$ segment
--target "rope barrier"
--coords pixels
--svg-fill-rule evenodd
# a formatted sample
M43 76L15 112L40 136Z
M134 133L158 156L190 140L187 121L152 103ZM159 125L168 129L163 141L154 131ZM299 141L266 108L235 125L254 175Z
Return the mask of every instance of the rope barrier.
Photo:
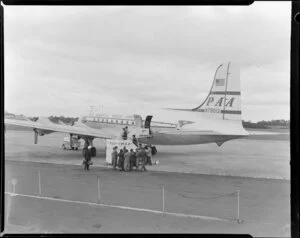
M236 219L228 219L231 220L235 220L239 223L241 222L240 217L240 197L239 190L233 192L227 193L211 196L192 196L193 192L189 192L185 191L181 193L176 192L174 188L170 190L171 189L166 188L162 183L156 187L152 187L140 185L122 184L118 181L105 180L101 186L101 190L105 187L104 191L114 187L110 185L116 184L120 185L117 191L140 192L145 195L153 190L162 191L162 212L166 214L165 207L166 203L165 196L169 194L165 194L165 191L171 192L188 199L202 200L217 199L230 196L237 195L237 200ZM103 197L102 191L100 194L100 182L99 175L91 178L89 176L88 181L84 181L80 178L75 180L70 178L66 178L61 176L54 176L61 184L61 180L67 181L75 185L79 183L86 185L90 183L91 187L96 186L97 190L97 196L98 204L103 200L102 195ZM41 197L42 195L42 184L41 180L51 182L47 185L55 186L55 181L53 181L53 176L49 175L41 177L41 172L38 168L38 196ZM10 194L16 194L15 187L13 185L13 193L7 193ZM188 217L188 214L183 215ZM49 177L49 180L45 179ZM101 180L103 181L103 176ZM160 197L158 192L158 197ZM21 194L24 196L26 194ZM29 194L25 196L30 196ZM147 208L143 210L148 210Z
M181 197L196 199L216 199L224 197L227 197L237 194L237 192L231 192L233 193L223 194L218 196L208 197L198 197L188 196L182 193L179 193L177 194L183 196Z
M231 222L235 221L233 219L229 219L214 217L197 215L178 213L168 212L156 210L139 208L133 207L114 205L101 203L97 203L80 201L64 199L47 197L30 195L20 194L14 194L9 192L5 192L5 194L12 196L16 196L34 198L46 200L56 201L72 203L77 204L85 204L89 205L105 207L116 208L127 210L146 212L160 214L164 214L179 217L186 217L202 219L206 220L223 221Z

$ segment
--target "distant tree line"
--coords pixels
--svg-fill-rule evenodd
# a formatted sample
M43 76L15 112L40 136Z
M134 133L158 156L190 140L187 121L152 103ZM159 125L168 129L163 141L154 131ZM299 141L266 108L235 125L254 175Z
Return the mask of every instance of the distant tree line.
M77 117L68 117L60 116L56 116L50 115L52 116L48 117L50 121L51 121L55 123L59 123L59 121L60 121L66 124L73 124L78 121L79 118Z
M29 119L33 121L37 121L39 117L28 117Z
M66 124L73 124L77 121L78 121L79 118L77 117L72 118L74 117L55 116L51 115L52 116L48 117L51 122L55 123L59 123L59 121L60 121ZM36 121L40 118L38 117L29 117L29 119L33 121Z
M256 122L256 123L249 121L244 121L243 119L242 123L245 128L255 128L266 129L274 127L279 128L290 128L290 120L278 120L264 121L266 120Z

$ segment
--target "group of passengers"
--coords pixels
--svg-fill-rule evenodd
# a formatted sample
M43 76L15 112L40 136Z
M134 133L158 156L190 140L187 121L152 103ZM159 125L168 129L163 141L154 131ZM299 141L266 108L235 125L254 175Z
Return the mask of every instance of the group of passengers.
M118 152L118 148L116 145L113 149L112 154L112 159L113 169L117 171L117 166L120 171L131 171L135 168L136 171L140 170L143 171L147 171L147 170L145 166L148 165L152 165L152 155L151 148L147 146L143 147L141 143L139 146L135 151L133 149L127 150L126 147L125 147Z
M113 169L117 171L117 166L120 171L131 171L135 168L136 171L140 170L147 171L145 165L152 165L152 155L155 155L157 151L156 150L155 146L148 145L144 146L141 144L138 145L138 140L134 134L132 137L132 143L138 147L135 150L131 149L129 150L124 147L118 151L118 147L116 145L113 149L112 154L112 159ZM91 158L94 156L92 150L92 146L88 145L88 143L85 143L83 151L83 155L84 159L83 164L85 165L84 169L89 171L89 165L93 164ZM122 138L127 141L128 129L127 125L123 130Z

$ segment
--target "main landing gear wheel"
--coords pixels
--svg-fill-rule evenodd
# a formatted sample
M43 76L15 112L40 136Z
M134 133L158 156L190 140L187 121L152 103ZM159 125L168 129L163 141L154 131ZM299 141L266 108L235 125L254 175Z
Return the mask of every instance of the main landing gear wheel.
M66 150L66 148L64 144L62 146L63 151L64 150Z
M96 155L96 148L94 147L91 148L92 156L93 157L97 156Z
M153 155L157 154L157 150L155 146L153 146L152 145L151 150L152 155Z

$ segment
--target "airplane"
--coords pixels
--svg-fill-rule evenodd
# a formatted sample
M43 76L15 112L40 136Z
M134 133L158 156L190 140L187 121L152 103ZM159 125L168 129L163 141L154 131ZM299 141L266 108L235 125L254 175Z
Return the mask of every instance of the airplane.
M116 115L91 115L81 117L79 121L72 125L50 123L49 121L41 120L33 121L5 119L5 124L15 125L32 128L34 132L34 143L37 144L38 137L47 134L55 132L62 132L70 134L70 137L76 135L80 138L84 139L89 145L93 146L96 155L96 150L92 143L95 138L108 139L121 139L120 133L125 125L128 127L128 139L135 135L139 143L143 144L160 145L186 145L210 143L215 143L220 146L227 141L248 136L250 134L243 128L241 116L242 111L241 106L241 95L239 67L229 62L218 66L215 72L212 85L206 99L197 107L189 109L169 108L162 109L168 113L168 118L176 119L178 123L169 122L155 121L151 122L154 114L146 116L145 120L142 119L141 115L135 114L131 116L124 117ZM159 117L159 113L154 117Z

